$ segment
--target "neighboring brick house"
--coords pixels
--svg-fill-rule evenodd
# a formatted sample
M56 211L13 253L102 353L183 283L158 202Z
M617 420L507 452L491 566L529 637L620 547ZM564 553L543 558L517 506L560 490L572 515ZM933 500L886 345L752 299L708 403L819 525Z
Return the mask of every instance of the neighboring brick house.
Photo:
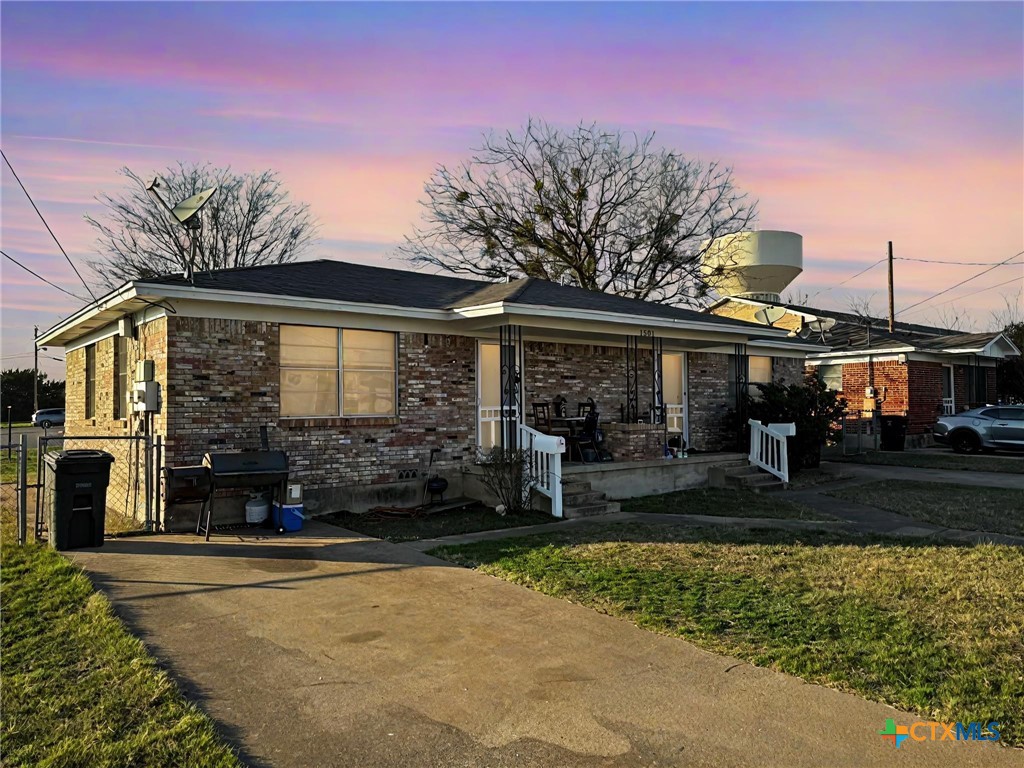
M825 348L763 326L532 279L492 283L324 260L196 274L193 284L178 275L125 284L41 335L38 344L67 348L67 434L138 434L141 418L125 404L139 361L149 360L163 401L144 426L163 439L165 466L198 464L207 451L250 450L258 446L258 427L267 426L272 446L288 452L292 477L305 485L305 502L312 511L363 510L380 503L406 503L423 489L418 474L435 448L433 467L458 488L460 471L501 435L502 388L515 388L515 412L529 421L532 403L562 396L572 404L594 398L616 460L644 460L662 456L663 442L636 435L639 421L663 421L698 451L716 451L736 445L726 420L739 387L759 381L801 379L806 356Z
M835 321L822 342L832 348L827 353L809 355L807 363L830 387L841 392L847 398L849 410L857 411L877 404L881 414L908 416L908 433L914 443L929 442L932 426L938 418L974 407L994 403L996 398L996 369L1001 360L1021 353L1003 333L960 333L936 327L896 322L892 334L888 330L887 320L863 318L852 314L769 301L763 298L733 296L719 300L707 310L716 316L733 319L755 321L755 312L769 306L783 307L786 312L773 325L796 335L821 340L819 320Z

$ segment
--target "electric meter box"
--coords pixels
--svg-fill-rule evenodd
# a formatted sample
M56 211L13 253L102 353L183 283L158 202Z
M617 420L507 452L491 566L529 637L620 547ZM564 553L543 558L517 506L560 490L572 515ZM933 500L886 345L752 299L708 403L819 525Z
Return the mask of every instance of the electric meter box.
M133 400L133 410L136 412L155 412L160 410L161 402L160 391L158 382L152 381L141 381L136 383Z

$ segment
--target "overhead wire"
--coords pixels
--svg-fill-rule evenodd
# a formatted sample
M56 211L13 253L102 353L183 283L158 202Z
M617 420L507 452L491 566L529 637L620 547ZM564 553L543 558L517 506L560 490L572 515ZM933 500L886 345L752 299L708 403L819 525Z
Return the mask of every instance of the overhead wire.
M921 263L945 264L952 265L975 266L1003 266L1007 262L975 262L953 261L926 259L903 257L894 257L894 261L905 261Z
M883 257L883 258L843 281L835 285L818 291L814 294L807 298L809 302L811 300L821 293L841 286L864 274L879 265L885 262L888 257Z
M96 297L67 253L36 204L32 197L16 172L6 154L0 149L0 154L3 158L11 172L35 211L58 247L87 291L95 302Z
M1014 283L1021 283L1024 287L1024 278L1014 278L1007 281L970 292L938 303L928 307L914 309L909 313L919 312L929 308L940 306L958 301L965 298L990 290L1002 287Z
M904 314L910 311L910 310L949 292L988 273L999 267L1004 265L1024 254L1023 250L1006 259L990 266L986 269L922 300L900 310L898 314Z
M79 301L87 302L88 300L73 293L52 282L44 277L35 272L5 252L0 249L0 254L27 272L43 282L72 297Z

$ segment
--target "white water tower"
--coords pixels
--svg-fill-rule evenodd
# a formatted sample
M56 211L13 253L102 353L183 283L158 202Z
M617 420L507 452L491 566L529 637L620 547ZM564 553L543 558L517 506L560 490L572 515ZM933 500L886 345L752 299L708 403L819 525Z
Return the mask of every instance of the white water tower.
M717 238L708 245L702 270L717 293L722 297L732 296L748 298L773 303L781 302L780 294L802 271L802 235L793 232L769 230L741 232Z

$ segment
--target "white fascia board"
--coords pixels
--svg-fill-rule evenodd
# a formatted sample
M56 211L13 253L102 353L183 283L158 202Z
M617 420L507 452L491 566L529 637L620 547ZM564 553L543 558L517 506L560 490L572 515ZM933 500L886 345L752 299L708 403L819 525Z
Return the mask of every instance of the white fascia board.
M500 302L457 310L468 317L477 316L481 314L519 314L533 317L607 323L615 325L627 325L666 329L707 331L720 334L748 336L755 332L760 335L773 330L765 327L753 326L749 331L742 326L698 321L686 321L642 315L617 313L600 310L584 310L543 305L528 305ZM787 336L788 331L778 330L773 333L783 339Z
M853 357L870 357L877 360L880 355L906 354L912 352L916 349L912 346L902 345L903 346L885 348L871 349L860 349L841 351L842 352L833 351L820 356L823 358L835 358L843 360Z
M769 341L754 341L748 342L748 349L755 349L782 350L792 354L782 356L799 357L811 355L819 355L823 353L827 353L831 348L826 345L812 345L806 344L796 345L774 340Z
M36 340L37 347L50 346L64 346L64 341L55 341L77 326L89 321L104 312L115 310L121 305L137 297L138 293L133 283L127 283L87 305L42 333Z
M899 361L899 354L876 354L867 355L861 352L860 356L851 357L835 358L831 356L823 356L808 358L806 362L808 366L833 365L839 365L863 363L873 363L893 361Z
M150 289L169 299L188 299L240 304L254 304L264 307L281 307L364 314L394 316L418 319L452 320L452 311L383 305L365 302L351 302L250 292L246 292L138 283L138 289Z

